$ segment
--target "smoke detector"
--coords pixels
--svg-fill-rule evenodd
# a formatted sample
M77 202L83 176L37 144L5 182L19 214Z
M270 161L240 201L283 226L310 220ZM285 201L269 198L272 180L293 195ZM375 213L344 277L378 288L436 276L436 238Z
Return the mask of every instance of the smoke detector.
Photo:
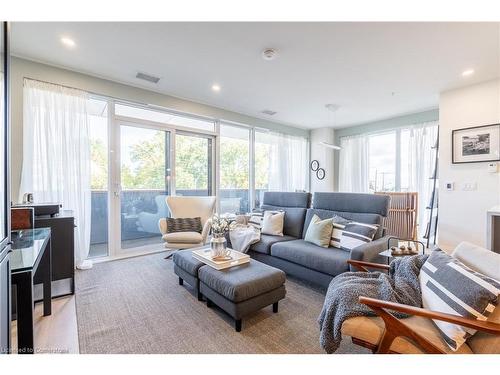
M277 56L277 51L273 48L267 48L262 51L262 56L264 60L272 60L276 58Z
M138 72L136 76L137 79L145 80L146 81L156 84L159 82L160 78L158 77L147 74L146 73Z

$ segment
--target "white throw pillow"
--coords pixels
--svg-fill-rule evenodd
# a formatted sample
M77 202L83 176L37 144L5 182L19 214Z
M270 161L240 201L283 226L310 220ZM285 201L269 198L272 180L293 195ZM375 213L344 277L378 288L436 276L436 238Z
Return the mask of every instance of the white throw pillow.
M285 212L275 211L264 211L264 217L262 223L262 229L260 233L270 235L283 236L283 232L284 220Z

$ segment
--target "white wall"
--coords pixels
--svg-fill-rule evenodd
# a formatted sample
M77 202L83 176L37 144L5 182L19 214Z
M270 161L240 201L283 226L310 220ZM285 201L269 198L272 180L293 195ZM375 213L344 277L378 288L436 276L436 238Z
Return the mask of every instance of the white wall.
M11 177L11 196L18 199L22 165L23 131L23 78L30 78L77 88L105 96L146 104L152 104L179 111L189 113L265 128L288 134L309 137L309 130L297 128L273 122L206 105L134 87L80 73L14 57L11 60L11 93L12 113L11 122L12 126L11 137L12 162Z
M451 145L453 129L500 123L500 80L495 80L441 93L439 109L440 126L439 145L439 221L438 228L439 245L445 249L453 248L459 242L465 240L485 247L486 241L486 211L493 206L500 203L500 178L499 173L488 173L486 163L458 164L452 164L452 156ZM477 183L477 191L463 191L464 183ZM446 191L445 186L446 182L455 182L455 191Z
M337 151L320 145L319 142L326 142L334 144L334 129L330 128L320 128L312 130L310 135L311 155L311 160L318 160L320 167L326 171L324 180L319 180L316 176L316 172L310 171L311 181L311 192L330 192L334 191L334 161Z

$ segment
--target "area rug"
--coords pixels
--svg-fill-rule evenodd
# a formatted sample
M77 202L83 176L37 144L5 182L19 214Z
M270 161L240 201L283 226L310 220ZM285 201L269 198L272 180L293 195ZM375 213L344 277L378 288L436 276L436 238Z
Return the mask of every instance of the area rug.
M320 312L324 297L321 292L299 282L288 279L286 283L287 295L280 303L279 313L273 315L271 306L243 320L242 333L235 332L231 318L218 308L207 308L206 304L199 302L187 284L179 286L177 277L173 272L172 260L166 260L164 252L151 255L95 264L92 270L76 271L76 305L80 353L184 353L188 354L207 353L288 353L292 354L307 353L323 353L319 343L319 329L316 320ZM345 340L337 353L366 353L367 351Z

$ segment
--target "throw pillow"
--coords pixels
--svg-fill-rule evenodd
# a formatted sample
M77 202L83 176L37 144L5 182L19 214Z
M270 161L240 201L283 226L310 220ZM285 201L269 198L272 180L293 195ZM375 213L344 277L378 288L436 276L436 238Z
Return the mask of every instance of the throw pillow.
M183 232L196 232L201 233L202 231L201 217L196 217L194 218L166 218L167 225L167 229L166 231L168 235L168 233Z
M345 227L345 225L349 223L350 222L349 220L337 215L335 215L332 219L333 228L332 229L332 233L330 241L330 246L337 248L341 248L341 242L342 232Z
M341 237L340 246L343 250L350 251L355 248L359 246L372 241L377 231L379 226L375 224L368 224L356 222L349 222L343 227Z
M431 253L421 269L419 276L422 295L422 303L424 308L436 311L479 320L487 320L497 304L500 292L500 281L491 278L474 271L441 250L437 249ZM451 349L457 351L467 338L475 334L476 330L445 322L434 320L435 324L442 334L443 338Z
M248 221L248 224L259 230L262 228L263 214L262 212L253 212L250 217Z
M281 236L283 236L283 232L284 220L285 212L281 211L265 211L262 223L262 234Z
M304 240L322 247L328 247L331 239L333 226L331 218L321 220L319 216L314 215L311 220L308 227L305 235Z

